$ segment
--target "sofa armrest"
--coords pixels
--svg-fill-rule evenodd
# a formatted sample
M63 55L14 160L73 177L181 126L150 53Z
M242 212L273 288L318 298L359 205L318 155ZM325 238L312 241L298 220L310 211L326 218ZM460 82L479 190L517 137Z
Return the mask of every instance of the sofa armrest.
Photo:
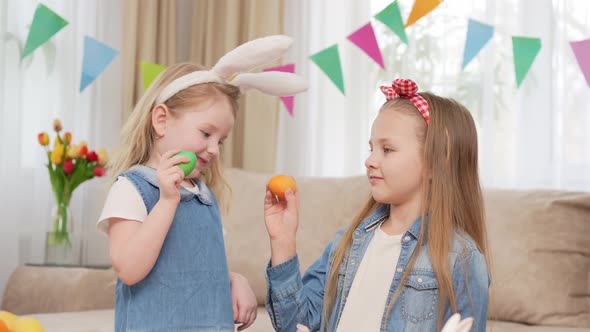
M22 266L18 266L11 275L7 283L2 303L2 310L6 310L18 315L26 314L108 309L114 307L114 296L116 281L116 275L113 269L98 269L70 267Z

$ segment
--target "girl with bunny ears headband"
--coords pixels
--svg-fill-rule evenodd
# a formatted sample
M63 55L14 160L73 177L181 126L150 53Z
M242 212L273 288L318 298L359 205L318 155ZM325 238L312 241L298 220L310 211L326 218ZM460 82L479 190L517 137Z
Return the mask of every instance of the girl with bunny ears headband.
M123 147L111 170L117 178L108 195L97 228L109 235L112 264L117 274L115 317L116 331L136 330L141 331L234 331L234 322L241 324L239 331L251 325L256 317L257 304L255 296L246 279L238 273L229 272L225 252L218 202L224 203L223 194L227 188L219 158L221 145L233 127L240 93L255 90L275 96L294 95L307 89L306 80L294 74L278 72L249 73L254 69L279 58L291 45L292 39L286 36L271 36L247 42L226 54L209 70L188 63L169 66L153 83L136 105L123 129ZM188 157L176 155L180 150L191 151L198 157L198 164L187 177L177 165L188 161Z

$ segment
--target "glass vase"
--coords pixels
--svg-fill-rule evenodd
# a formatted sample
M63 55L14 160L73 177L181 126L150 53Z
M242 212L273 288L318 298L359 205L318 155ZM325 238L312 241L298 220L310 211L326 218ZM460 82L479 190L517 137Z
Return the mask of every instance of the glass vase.
M61 202L57 202L53 207L51 211L51 227L46 233L45 258L45 264L62 266L79 265L81 258L81 251L79 237L74 231L71 210L68 204Z

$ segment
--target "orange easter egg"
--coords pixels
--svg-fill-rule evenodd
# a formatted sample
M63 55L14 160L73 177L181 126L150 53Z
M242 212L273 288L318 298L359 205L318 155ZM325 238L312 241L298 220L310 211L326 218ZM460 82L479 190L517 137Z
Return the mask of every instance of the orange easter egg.
M290 188L293 193L296 193L297 187L295 181L292 177L285 175L276 175L271 178L268 183L267 186L271 193L277 196L281 200L285 200L285 191Z
M5 321L0 320L0 332L10 332L10 331L7 326L4 322Z

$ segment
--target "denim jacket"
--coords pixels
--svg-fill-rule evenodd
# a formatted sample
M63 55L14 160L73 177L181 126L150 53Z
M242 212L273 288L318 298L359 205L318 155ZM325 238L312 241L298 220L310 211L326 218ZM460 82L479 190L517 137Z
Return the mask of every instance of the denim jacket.
M323 299L326 283L331 270L332 256L344 231L339 231L322 253L301 278L298 257L296 256L283 263L273 267L267 266L266 277L268 290L266 302L266 307L276 331L295 331L298 323L308 326L311 331L324 331L327 323L328 331L335 332L337 327L357 270L376 229L389 214L388 206L382 205L363 221L354 232L352 244L345 256L338 273L338 286L335 304L328 322L323 319ZM388 317L382 319L380 331L413 331L420 332L437 330L438 314L438 286L426 245L424 245L407 280ZM485 258L478 250L473 240L466 235L455 232L449 254L449 260L458 313L463 317L474 317L473 332L485 332L487 316L489 278ZM385 306L390 303L418 242L421 220L419 217L402 237L402 248ZM444 310L444 323L452 314L451 306L447 304Z
M226 258L220 217L216 201L213 194L203 182L198 181L199 193L195 194L181 187L180 191L181 197L174 218L153 268L145 278L136 284L129 286L117 279L115 307L115 331L160 332L230 332L234 331L233 315L228 268ZM134 184L141 196L149 213L159 199L159 189L155 170L144 166L136 166L122 174Z

